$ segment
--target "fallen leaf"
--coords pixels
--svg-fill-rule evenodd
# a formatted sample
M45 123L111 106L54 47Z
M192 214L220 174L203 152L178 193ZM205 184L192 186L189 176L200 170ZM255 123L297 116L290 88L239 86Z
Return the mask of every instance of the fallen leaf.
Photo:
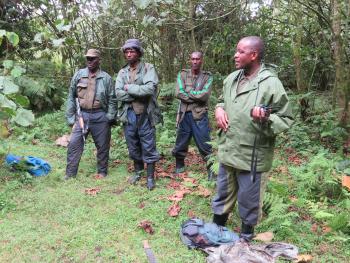
M289 199L291 202L295 202L299 199L295 196L290 196Z
M348 189L349 191L350 189L350 176L346 175L343 175L342 178L342 186Z
M167 198L167 199L171 201L175 201L177 202L182 200L187 193L190 193L190 190L186 188L184 188L180 190L177 190L174 194Z
M36 139L32 139L32 145L37 145L39 142L40 141Z
M118 160L114 160L113 162L114 164L118 164L122 163L122 161L117 159Z
M141 209L143 209L145 207L145 203L143 202L141 202L138 207Z
M169 189L176 189L180 188L181 184L180 182L174 180L170 180L172 181L166 186L168 190Z
M154 230L152 226L152 222L148 220L142 220L139 224L138 226L143 229L144 229L146 233L148 233L152 235L154 232Z
M103 179L106 177L100 174L96 174L92 177L94 177L94 179L99 180Z
M312 262L313 258L311 255L301 254L297 256L297 258L296 263L303 263Z
M262 233L258 233L254 238L254 240L256 240L264 242L271 242L274 237L274 234L271 232L266 232Z
M181 208L178 202L174 202L168 209L168 211L167 211L170 216L172 217L176 217L179 213L181 209Z
M63 135L63 136L56 139L55 144L55 145L65 147L67 147L69 143L70 139L70 135Z
M95 248L95 252L100 253L102 249L102 247L100 246L96 246Z
M118 188L120 189L116 189L111 193L115 193L114 194L118 195L122 194L125 190L125 188Z
M319 227L317 223L316 223L312 224L312 225L310 230L315 233L319 231L318 230Z
M195 218L196 217L195 213L191 210L189 210L187 214L188 217L191 218Z
M280 174L287 175L289 172L288 167L286 166L280 166L279 169Z
M99 188L87 188L89 189L85 189L85 193L89 195L95 196L102 190Z
M323 226L322 228L322 232L324 233L328 233L332 231L331 227L327 226Z
M196 179L194 178L187 177L183 178L183 180L184 182L192 184L193 186L197 186L198 184Z
M196 193L201 196L206 197L207 197L211 196L212 192L208 189L200 185L199 184L198 189Z

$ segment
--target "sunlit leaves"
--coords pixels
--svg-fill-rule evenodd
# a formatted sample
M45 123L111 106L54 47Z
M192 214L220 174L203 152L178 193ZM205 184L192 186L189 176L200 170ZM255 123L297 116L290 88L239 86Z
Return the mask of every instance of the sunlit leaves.
M15 47L18 45L19 41L19 37L16 33L12 32L6 32L6 37L11 44Z
M136 7L141 9L145 9L154 1L150 0L133 0L134 3Z
M14 62L11 60L4 60L3 63L4 68L6 69L10 69L14 66Z
M11 71L11 76L15 78L20 77L24 72L25 74L25 69L19 66L15 66Z
M0 91L4 94L10 94L15 93L19 91L19 88L13 81L10 77L0 76Z
M14 110L16 109L16 104L12 101L10 100L2 94L0 92L0 107L2 112L3 110L3 108L8 108Z
M65 41L65 38L62 38L58 39L53 39L52 42L53 46L58 47L62 46Z
M41 44L42 42L42 33L37 33L34 37L34 41Z

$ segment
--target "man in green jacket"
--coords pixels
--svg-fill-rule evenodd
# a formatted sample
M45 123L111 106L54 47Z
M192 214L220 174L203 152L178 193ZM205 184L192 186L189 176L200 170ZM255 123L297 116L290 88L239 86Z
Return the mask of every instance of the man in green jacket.
M116 98L111 76L100 69L100 51L95 49L89 49L86 54L87 67L76 72L71 81L67 103L66 115L68 124L73 127L67 153L66 180L76 176L80 159L84 149L84 142L90 131L97 150L97 172L99 177L103 177L107 176L111 133L111 125L115 122L116 108ZM81 115L77 117L78 108L81 108ZM83 120L83 124L78 121L80 116Z
M134 175L128 180L132 184L136 184L141 178L145 162L147 165L147 189L152 190L155 186L154 176L155 168L155 164L159 159L159 154L156 149L156 132L155 125L163 121L157 102L157 91L158 77L153 65L148 63L142 62L141 58L144 52L141 44L138 39L128 39L125 43L122 48L123 53L128 64L121 69L118 74L115 87L118 103L118 118L124 125L124 133L127 144L130 158L134 161Z
M264 45L261 37L251 36L239 40L234 58L237 70L230 74L224 81L222 101L216 106L215 115L217 124L220 129L218 141L218 156L220 164L217 182L217 193L212 202L214 217L213 221L219 225L225 225L229 214L233 209L237 199L239 212L242 222L240 237L248 242L253 238L255 226L261 218L261 209L267 178L266 172L271 168L276 135L288 129L293 121L291 109L287 95L275 72L262 63L264 52Z

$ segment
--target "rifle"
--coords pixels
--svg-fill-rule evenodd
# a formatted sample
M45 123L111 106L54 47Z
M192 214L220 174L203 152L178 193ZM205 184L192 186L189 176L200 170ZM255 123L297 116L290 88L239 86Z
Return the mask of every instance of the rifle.
M84 144L86 139L85 137L87 133L87 127L85 127L85 125L81 110L79 100L79 98L76 98L76 102L77 114L78 122L82 132L84 142Z
M178 124L179 126L181 115L180 117L181 113L181 102L180 100L178 107L176 117L176 128L178 128Z

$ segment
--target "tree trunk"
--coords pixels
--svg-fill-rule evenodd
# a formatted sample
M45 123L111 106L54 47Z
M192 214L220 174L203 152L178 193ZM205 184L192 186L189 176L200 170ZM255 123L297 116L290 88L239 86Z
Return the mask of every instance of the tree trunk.
M341 35L341 5L340 0L333 0L332 3L333 8L332 19L333 45L333 49L335 68L335 80L333 92L333 99L336 105L342 109L341 114L339 117L341 124L345 126L348 122L349 116L349 97L348 79L349 79L346 75L348 71L344 62L344 53L342 40Z

